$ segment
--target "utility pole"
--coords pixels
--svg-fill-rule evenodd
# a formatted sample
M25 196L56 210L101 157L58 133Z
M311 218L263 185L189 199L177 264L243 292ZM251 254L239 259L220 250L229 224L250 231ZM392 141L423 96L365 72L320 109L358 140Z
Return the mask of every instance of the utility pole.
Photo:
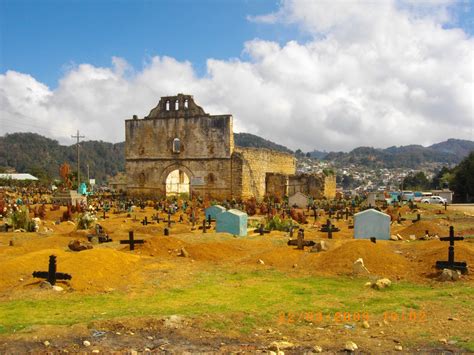
M80 136L79 131L78 129L77 132L76 136L71 136L72 138L76 138L77 140L77 144L76 142L77 148L77 178L78 190L80 186L80 159L79 146L79 142L80 138L85 138L85 136Z

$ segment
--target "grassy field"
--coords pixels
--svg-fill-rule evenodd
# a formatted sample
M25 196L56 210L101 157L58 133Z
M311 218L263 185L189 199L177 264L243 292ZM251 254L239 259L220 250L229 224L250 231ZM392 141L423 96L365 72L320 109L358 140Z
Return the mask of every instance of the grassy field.
M473 289L466 284L421 285L402 282L396 283L389 289L378 291L365 286L366 279L354 279L346 277L332 278L313 277L295 278L273 270L231 272L220 269L211 272L202 272L190 282L165 288L149 284L144 289L132 290L126 294L117 292L89 295L71 293L59 294L45 293L26 296L22 299L0 301L0 333L7 335L39 325L60 325L89 324L93 321L126 318L163 316L177 314L193 319L204 319L204 328L217 330L224 335L235 336L244 335L263 327L279 327L287 331L300 330L313 325L339 325L356 323L357 314L373 323L383 320L389 313L388 319L403 324L402 317L407 317L411 310L418 318L411 323L413 341L422 337L436 337L429 328L419 327L414 323L432 324L439 317L451 315L472 321L474 314ZM474 343L461 343L464 348L474 351Z

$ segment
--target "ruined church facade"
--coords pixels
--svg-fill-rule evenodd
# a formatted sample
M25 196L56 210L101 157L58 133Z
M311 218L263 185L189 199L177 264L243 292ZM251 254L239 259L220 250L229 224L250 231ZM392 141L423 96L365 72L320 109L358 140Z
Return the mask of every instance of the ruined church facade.
M260 199L267 193L267 174L295 175L296 166L294 155L264 149L234 147L233 120L232 115L210 115L195 103L191 95L178 94L178 96L162 97L157 106L150 111L149 115L141 119L134 117L125 121L126 141L125 148L127 184L127 193L132 196L162 196L171 194L188 193L216 199L242 199L253 197Z

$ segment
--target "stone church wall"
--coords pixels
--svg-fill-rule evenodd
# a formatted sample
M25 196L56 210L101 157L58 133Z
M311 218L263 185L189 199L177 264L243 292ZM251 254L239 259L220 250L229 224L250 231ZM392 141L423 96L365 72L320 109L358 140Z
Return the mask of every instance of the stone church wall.
M249 198L253 196L260 200L265 196L266 188L266 174L270 172L285 174L295 174L295 158L290 154L278 152L266 149L250 148L243 148L239 147L234 150L241 154L243 160L242 171L242 191L241 196L244 198Z
M266 194L272 196L282 198L288 194L289 177L285 174L271 173L266 173Z

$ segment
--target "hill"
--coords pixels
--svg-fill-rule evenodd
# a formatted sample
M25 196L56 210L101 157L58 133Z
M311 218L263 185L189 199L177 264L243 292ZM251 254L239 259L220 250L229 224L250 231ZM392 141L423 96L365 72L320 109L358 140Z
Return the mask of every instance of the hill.
M352 164L365 166L371 168L418 168L422 165L428 163L457 164L472 151L474 151L474 142L465 140L449 139L447 141L424 147L420 145L412 145L379 149L368 147L359 147L347 153L343 152L312 152L311 155L321 157L325 160L340 166ZM28 172L40 178L59 178L59 166L66 161L71 165L72 170L76 170L76 148L75 144L68 146L61 145L56 141L34 133L14 133L0 137L0 167L14 169L18 172ZM87 176L87 164L89 164L89 174L99 183L104 183L108 177L125 170L124 150L125 142L115 144L101 141L85 141L80 143L81 149L81 176ZM247 133L234 133L235 146L265 148L293 154L290 149L255 135Z
M75 171L77 164L76 145L66 146L61 145L56 141L34 133L12 133L0 138L0 167L6 167L13 168L18 172L28 172L40 178L59 178L59 167L62 163L66 162L71 165L71 170ZM112 176L120 171L124 171L124 143L120 143L114 144L101 141L85 141L80 143L81 154L80 158L81 162L81 172L82 176L87 176L87 164L89 164L89 169L90 177L96 179L98 183L104 182L108 176Z
M246 133L234 133L234 142L236 146L244 147L265 148L269 149L283 152L293 154L293 151L292 151L286 147L252 134Z
M454 139L448 139L447 141L431 145L428 148L441 152L446 153L450 153L464 157L468 156L472 150L474 152L474 141Z
M474 151L474 142L465 140L449 139L449 140L426 147L420 145L394 146L384 149L380 149L369 147L359 147L347 153L341 152L332 152L327 154L323 159L339 165L346 165L351 164L360 165L372 168L393 168L397 167L416 168L423 164L430 163L457 164L472 151Z

